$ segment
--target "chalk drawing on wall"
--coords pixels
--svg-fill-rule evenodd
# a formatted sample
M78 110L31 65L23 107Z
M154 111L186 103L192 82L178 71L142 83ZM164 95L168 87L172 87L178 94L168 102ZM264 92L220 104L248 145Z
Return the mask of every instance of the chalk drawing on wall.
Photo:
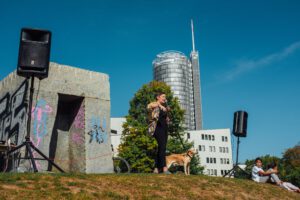
M53 110L51 106L47 104L45 100L44 99L40 99L36 104L36 106L33 106L32 111L33 129L33 136L31 139L34 145L38 148L40 145L44 136L47 135L47 122L49 115ZM38 161L36 161L37 168L40 169L41 167ZM38 154L35 152L33 153L34 157Z
M71 138L72 142L78 145L80 145L84 144L84 137L85 119L85 114L84 103L82 103L75 118L73 123L73 127L71 129Z
M107 138L108 138L106 122L106 117L102 117L102 118L96 116L92 116L90 123L90 130L88 133L89 136L90 134L90 138L89 143L95 142L100 144L103 143L107 143Z

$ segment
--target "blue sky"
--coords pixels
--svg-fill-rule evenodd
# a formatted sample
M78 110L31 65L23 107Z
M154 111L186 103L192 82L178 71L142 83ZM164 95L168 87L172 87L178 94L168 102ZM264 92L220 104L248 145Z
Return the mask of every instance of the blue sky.
M144 84L152 80L152 62L157 54L166 50L177 50L189 55L192 47L191 41L190 18L194 19L195 41L200 57L204 128L208 129L225 128L232 128L233 113L238 110L245 110L249 113L248 126L248 136L241 139L240 152L240 161L258 156L267 154L279 156L288 148L297 144L300 140L300 111L299 107L300 97L300 0L267 0L263 1L215 0L206 1L198 0L56 0L49 1L33 0L23 1L19 0L0 0L0 80L16 69L20 31L21 27L32 27L52 30L52 38L51 61L109 74L111 87L112 118L126 115L129 107L129 101L137 90ZM236 138L234 138L234 148L236 145Z

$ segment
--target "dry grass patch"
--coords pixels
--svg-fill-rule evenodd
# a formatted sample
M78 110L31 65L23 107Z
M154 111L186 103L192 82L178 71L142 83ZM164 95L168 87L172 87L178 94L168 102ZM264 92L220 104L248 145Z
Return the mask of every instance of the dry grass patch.
M183 199L181 200L205 199L300 199L300 194L292 193L275 186L268 184L258 184L248 180L243 180L215 177L202 176L168 175L138 174L123 175L107 174L94 175L78 174L0 174L0 200L3 199L41 199L45 200L50 199L70 199L74 200L81 199L122 199L126 200L133 199Z

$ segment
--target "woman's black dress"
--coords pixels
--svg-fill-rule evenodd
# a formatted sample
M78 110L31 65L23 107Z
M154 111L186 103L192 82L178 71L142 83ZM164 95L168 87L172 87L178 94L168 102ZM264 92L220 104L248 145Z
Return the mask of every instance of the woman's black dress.
M160 169L166 166L166 161L165 157L166 151L166 147L168 136L167 131L168 127L167 122L167 112L164 111L160 109L160 112L156 128L154 134L155 139L156 139L158 144L158 148L156 157L155 162L155 167Z

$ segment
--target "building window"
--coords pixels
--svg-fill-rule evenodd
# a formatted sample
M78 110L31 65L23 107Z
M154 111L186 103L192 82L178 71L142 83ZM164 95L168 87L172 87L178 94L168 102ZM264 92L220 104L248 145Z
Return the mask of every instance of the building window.
M187 133L187 139L190 139L190 133Z
M201 134L202 140L204 140L204 134Z
M212 136L212 140L214 141L215 140L215 136L213 134Z
M211 140L211 135L209 135L209 140Z
M200 151L205 151L205 146L204 145L200 145L198 146L199 150Z
M205 134L205 140L208 140L208 135Z
M228 142L228 139L226 135L224 139L225 139L225 142Z
M213 158L210 158L210 163L213 163Z
M214 175L217 176L217 170L215 168L214 173Z
M207 163L211 163L208 161L210 161L208 157L207 156L206 160Z
M226 147L226 153L229 153L229 149L230 148Z
M214 158L214 163L216 163L216 158Z
M219 150L222 154L222 147L219 147Z
M209 146L209 151L212 152L212 146Z
M213 148L213 152L216 152L216 149L214 145Z
M220 163L223 164L223 158L220 158Z

